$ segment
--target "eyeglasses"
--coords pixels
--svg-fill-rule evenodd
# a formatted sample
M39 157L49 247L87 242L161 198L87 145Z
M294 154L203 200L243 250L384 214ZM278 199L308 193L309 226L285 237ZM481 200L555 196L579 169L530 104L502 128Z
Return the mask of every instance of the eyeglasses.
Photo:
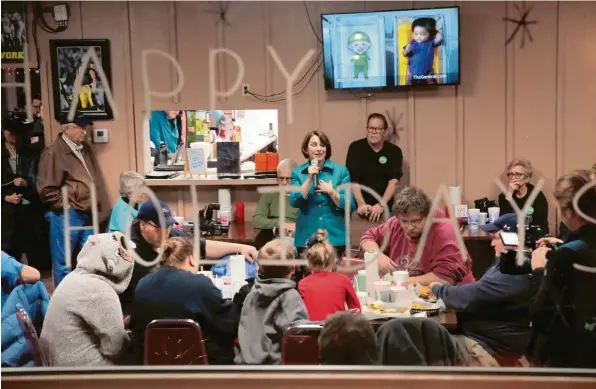
M290 177L286 177L278 176L277 179L281 182L290 182Z
M159 226L153 222L146 222L146 224L156 229L157 230L161 231L161 227ZM165 227L166 232L169 232L171 230L172 226L169 226Z
M526 177L526 174L522 173L517 173L519 172L513 173L514 172L510 172L506 174L507 178L511 179L513 178L517 179L521 178Z
M410 221L402 220L403 219L398 219L401 225L404 226L410 226L414 227L419 225L420 224L421 224L424 219L425 218L418 218L420 219L415 219Z
M384 128L374 127L367 127L367 131L370 133L380 133L384 131L385 130Z

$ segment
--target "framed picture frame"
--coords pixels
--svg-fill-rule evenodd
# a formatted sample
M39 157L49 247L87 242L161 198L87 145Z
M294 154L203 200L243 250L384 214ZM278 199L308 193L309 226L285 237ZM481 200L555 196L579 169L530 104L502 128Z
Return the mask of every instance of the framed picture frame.
M52 79L54 113L56 121L68 113L75 94L74 88L76 76L79 71L84 71L82 87L77 102L77 111L83 116L96 121L113 119L113 113L104 92L96 90L102 88L105 81L100 79L99 74L95 69L96 65L91 60L88 64L86 69L81 69L82 60L90 47L94 48L110 85L111 85L111 68L109 39L84 39L82 40L50 40L51 75Z
M6 1L1 3L2 21L3 25L2 32L2 51L1 64L24 64L24 45L27 39L26 3L22 1L18 2L14 1L10 2ZM25 67L30 66L27 63Z

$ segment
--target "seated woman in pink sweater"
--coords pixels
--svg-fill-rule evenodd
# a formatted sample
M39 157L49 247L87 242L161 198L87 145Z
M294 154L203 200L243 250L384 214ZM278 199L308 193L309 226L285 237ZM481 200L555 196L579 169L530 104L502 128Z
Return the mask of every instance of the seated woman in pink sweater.
M408 187L399 192L395 198L393 209L395 215L383 224L373 227L366 232L361 239L360 246L363 251L378 251L387 229L390 235L389 243L386 252L379 255L379 272L383 274L397 270L409 270L411 284L419 283L423 285L428 285L432 282L438 282L446 284L466 284L476 281L471 271L472 261L466 250L465 254L467 261L462 261L460 249L456 239L456 233L449 222L436 222L432 224L422 254L421 260L417 265L413 264L418 244L431 208L431 201L421 189L414 187ZM437 217L443 217L442 211L437 211Z

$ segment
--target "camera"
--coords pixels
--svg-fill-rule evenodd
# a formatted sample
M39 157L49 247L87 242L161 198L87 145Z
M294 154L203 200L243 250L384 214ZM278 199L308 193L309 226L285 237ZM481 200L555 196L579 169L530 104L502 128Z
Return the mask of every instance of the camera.
M523 255L524 259L522 264L518 266L517 259L518 254L517 250L513 250L503 251L500 261L500 269L501 273L515 275L532 273L531 262L531 257L532 253L537 247L537 240L550 236L550 235L543 231L539 225L531 225L526 226L525 233L524 250ZM557 249L554 245L547 243L546 246L552 249Z
M214 216L214 211L220 211L220 204L215 203L211 203L206 206L203 210L199 211L199 223L201 234L201 236L217 236L222 235L227 233L229 229L229 225L222 225Z

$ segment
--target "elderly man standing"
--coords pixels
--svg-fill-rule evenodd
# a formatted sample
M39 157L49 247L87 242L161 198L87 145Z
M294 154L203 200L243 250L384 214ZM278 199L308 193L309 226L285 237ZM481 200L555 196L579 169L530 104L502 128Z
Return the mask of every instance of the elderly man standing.
M66 186L68 191L69 213L69 223L71 227L78 227L89 226L92 220L91 187L100 176L100 171L90 146L85 141L87 127L93 123L82 117L77 116L71 121L64 117L61 121L62 131L54 143L44 150L41 157L37 179L37 188L42 202L46 208L46 218L50 224L50 244L55 288L69 272L65 265L64 218L62 191L61 187ZM78 247L82 247L87 239L92 234L92 230L75 230L70 232L71 254Z

